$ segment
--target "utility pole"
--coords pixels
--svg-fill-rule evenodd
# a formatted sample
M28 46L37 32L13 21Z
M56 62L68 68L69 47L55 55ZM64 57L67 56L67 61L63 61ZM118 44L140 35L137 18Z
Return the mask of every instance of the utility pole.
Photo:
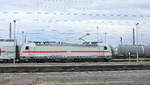
M133 27L133 45L135 45L135 29Z
M137 51L137 62L139 62L139 51L138 38L138 27L139 23L136 23L136 39Z
M24 43L27 43L27 33L25 34Z
M10 26L9 33L9 37L10 41L12 39L12 35L11 37L12 33L11 23L10 21Z
M14 39L16 42L16 20L13 20L14 24Z
M123 39L124 38L120 37L120 40L121 46L123 42L122 43Z
M96 27L97 31L97 42L100 42L99 37L99 27L98 26Z
M25 33L26 32L22 31L22 44L26 43L25 42Z
M15 48L17 48L17 44L16 35L16 20L13 20L14 24L14 42ZM17 57L14 57L13 62L15 65L16 58ZM17 56L16 52L15 55Z

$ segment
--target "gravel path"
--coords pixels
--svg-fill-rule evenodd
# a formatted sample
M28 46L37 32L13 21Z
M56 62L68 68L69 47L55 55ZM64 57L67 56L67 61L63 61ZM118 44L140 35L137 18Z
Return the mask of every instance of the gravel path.
M150 85L150 70L136 70L132 71L107 71L89 72L66 72L58 73L60 72L44 73L6 73L0 74L0 85Z

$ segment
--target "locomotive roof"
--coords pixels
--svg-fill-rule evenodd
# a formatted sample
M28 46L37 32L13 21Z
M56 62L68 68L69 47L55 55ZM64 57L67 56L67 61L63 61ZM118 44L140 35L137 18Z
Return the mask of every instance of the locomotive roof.
M76 44L76 43L66 43L66 42L53 42L53 41L52 42L33 42L36 46L98 46L99 45L100 46L100 45L105 45L101 43L101 44L97 43L97 42L85 42L81 44ZM106 45L106 44L105 44Z

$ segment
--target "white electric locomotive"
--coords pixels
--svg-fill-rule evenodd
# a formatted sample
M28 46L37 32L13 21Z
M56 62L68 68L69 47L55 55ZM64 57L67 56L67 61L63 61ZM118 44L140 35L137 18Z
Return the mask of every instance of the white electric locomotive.
M97 60L98 59L111 60L112 58L112 51L111 46L107 45L109 44L105 44L94 42L85 42L82 44L76 44L61 42L31 42L33 43L23 44L23 45L20 50L20 60L28 60L26 61L32 60L36 60L34 61L41 60L74 60L72 61L76 60L93 59Z

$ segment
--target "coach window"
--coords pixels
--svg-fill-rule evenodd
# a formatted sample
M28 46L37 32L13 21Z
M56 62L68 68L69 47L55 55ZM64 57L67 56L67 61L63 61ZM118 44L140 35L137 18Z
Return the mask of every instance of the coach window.
M29 46L27 46L26 45L25 50L29 50Z
M0 56L1 54L1 48L0 50Z
M107 48L108 47L104 46L104 50L107 50Z

